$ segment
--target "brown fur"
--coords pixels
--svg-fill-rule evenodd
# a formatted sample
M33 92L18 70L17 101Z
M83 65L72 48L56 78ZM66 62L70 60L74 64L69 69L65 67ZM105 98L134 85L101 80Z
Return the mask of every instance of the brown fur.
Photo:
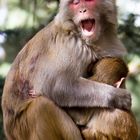
M37 33L25 46L18 55L12 65L5 82L2 100L2 104L5 132L8 140L40 140L38 139L44 140L48 137L49 140L57 138L57 139L72 140L80 140L82 139L77 128L68 121L68 126L71 125L73 129L65 129L66 133L61 133L62 130L59 131L59 137L57 133L53 132L44 133L44 128L51 129L49 131L55 130L59 126L57 121L53 116L52 121L55 122L54 126L48 124L48 121L41 115L40 118L37 118L40 114L50 117L44 110L55 110L55 106L47 107L48 99L61 107L95 107L124 108L130 111L131 105L131 97L128 91L124 89L121 89L105 84L86 79L87 73L87 68L90 63L107 56L119 57L124 56L125 50L117 36L116 25L116 8L114 0L108 0L104 1L100 0L95 0L96 4L89 8L86 3L83 8L87 8L89 15L85 19L85 15L79 16L79 12L70 11L69 4L70 0L60 0L60 8L58 13L54 20L46 27ZM91 38L83 36L81 32L79 22L91 17L94 17L96 21L96 25L95 32ZM44 98L33 99L29 95L31 90L35 91L36 96L43 96ZM42 113L39 112L38 108L41 104L42 108ZM52 112L52 116L62 110L58 109L56 112ZM60 114L60 120L65 119ZM66 121L64 121L64 126L67 126ZM37 129L36 125L41 125ZM46 137L42 139L42 135ZM34 113L30 114L35 109Z
M45 97L41 96L39 97L33 98L23 101L17 101L20 105L16 107L16 110L8 110L5 120L6 120L5 125L6 126L11 129L6 129L5 133L6 132L8 140L47 140L45 139L52 140L82 140L81 135L80 137L80 132L69 116L62 110L58 107L51 101ZM84 126L82 133L85 139L86 140L91 140L95 139L100 140L136 140L138 133L136 121L132 113L125 111L117 109L107 110L109 109L90 108L80 109L78 108L77 110L73 109L69 109L69 113L72 117L74 121L80 125ZM94 75L89 79L94 80L98 80L101 82L106 80L109 84L116 82L116 77L117 78L123 76L123 77L127 75L127 68L124 64L123 61L117 58L105 58L100 61L96 63L93 69ZM104 68L104 74L99 72ZM108 71L110 71L110 75L108 75ZM109 68L108 64L111 64ZM107 79L110 81L109 83Z
M133 116L132 112L127 111L118 109L113 109L107 110L109 109L104 109L94 108L93 111L93 115L94 116L90 117L90 121L87 123L86 128L82 132L86 140L94 140L92 139L99 140L137 140L138 136L138 129L136 121L134 115ZM113 85L123 77L127 78L128 69L126 65L121 59L117 58L105 58L96 63L93 69L93 75L90 79L105 83L112 85ZM124 89L124 84L122 86Z
M138 136L138 130L135 118L132 112L127 111L118 109L111 109L91 108L73 108L66 110L68 113L79 127L82 127L82 133L85 139L86 140L94 140L92 139L99 140L136 140ZM122 77L126 78L128 73L128 69L125 63L119 58L105 58L101 60L99 60L96 64L89 66L89 71L92 71L92 76L88 79L101 82L109 84L115 87L115 83L119 81ZM124 88L125 84L121 84L122 88Z
M5 119L5 127L6 127L10 128L5 130L6 134L8 140L82 140L80 132L74 123L71 119L64 111L60 109L52 102L45 97L41 96L39 97L27 100L26 101L21 103L17 108L16 112L11 112L13 113L8 112ZM67 128L65 127L68 126Z

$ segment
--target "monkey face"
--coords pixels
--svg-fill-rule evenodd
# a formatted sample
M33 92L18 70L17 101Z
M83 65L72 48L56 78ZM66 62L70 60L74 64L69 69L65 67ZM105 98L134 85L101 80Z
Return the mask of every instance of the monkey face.
M68 8L69 8L70 11L72 11L73 17L73 22L75 23L79 30L81 34L84 39L90 38L95 39L95 32L96 34L98 27L97 28L98 23L97 25L98 20L96 14L95 16L93 11L94 11L96 7L96 1L94 0L72 0L69 4Z
M98 41L102 34L104 34L104 30L107 29L106 25L107 26L111 24L115 25L116 23L116 11L115 0L61 0L60 3L60 15L59 19L64 19L64 21L69 20L73 22L81 35L83 39L92 41L93 42Z

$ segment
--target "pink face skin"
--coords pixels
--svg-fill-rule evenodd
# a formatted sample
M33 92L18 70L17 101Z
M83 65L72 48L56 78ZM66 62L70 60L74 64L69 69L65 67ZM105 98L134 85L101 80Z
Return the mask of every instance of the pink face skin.
M69 8L71 12L72 12L74 16L73 21L74 19L75 24L79 26L81 30L82 36L85 38L89 38L94 37L95 29L96 31L95 27L95 23L96 23L93 13L94 9L96 5L96 0L72 0L69 5Z
M95 0L73 0L70 4L70 9L74 11L78 11L77 12L79 11L80 12L81 7L84 7L90 10L91 8L92 10L95 4Z

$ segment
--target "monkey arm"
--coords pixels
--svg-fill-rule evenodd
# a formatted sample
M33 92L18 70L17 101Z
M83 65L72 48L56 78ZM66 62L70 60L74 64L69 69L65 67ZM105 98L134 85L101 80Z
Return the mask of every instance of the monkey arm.
M115 88L112 86L105 84L100 83L93 81L88 80L84 78L79 78L75 83L71 84L66 84L67 82L56 83L53 90L55 90L52 92L56 94L51 94L51 96L50 98L56 102L59 106L64 107L108 107L110 108L114 107L127 109L129 110L131 106L132 105L127 102L130 102L131 98L130 96L125 89ZM126 102L123 101L125 100ZM129 104L126 104L127 103Z

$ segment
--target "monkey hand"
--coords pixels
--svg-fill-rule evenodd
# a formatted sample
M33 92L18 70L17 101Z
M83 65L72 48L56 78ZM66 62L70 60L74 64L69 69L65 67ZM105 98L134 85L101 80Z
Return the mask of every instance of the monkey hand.
M112 96L110 98L112 99L108 99L111 101L109 106L112 107L113 107L126 110L130 110L131 108L131 95L129 93L126 89L122 89L118 88L118 93L112 94Z
M122 78L113 85L117 88L120 88L124 86L125 84L125 82L126 78L124 77Z

